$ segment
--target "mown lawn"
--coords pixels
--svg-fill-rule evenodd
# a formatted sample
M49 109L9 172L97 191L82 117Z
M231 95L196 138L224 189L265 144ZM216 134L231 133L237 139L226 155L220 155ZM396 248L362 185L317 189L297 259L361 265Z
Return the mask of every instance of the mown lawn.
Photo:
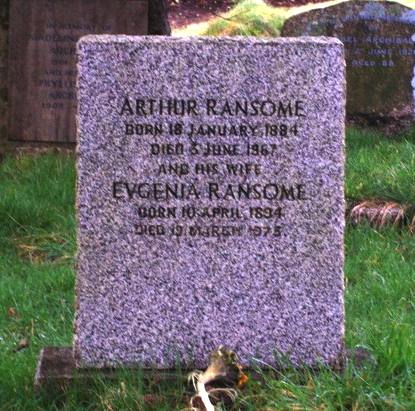
M72 337L74 286L75 220L74 213L75 193L75 169L73 156L60 155L7 157L0 169L0 410L179 410L185 407L185 386L182 382L144 385L139 372L123 372L115 382L96 381L92 386L75 385L59 398L35 398L33 394L33 380L37 358L41 347L55 345L70 346ZM367 226L347 227L346 234L346 344L349 348L363 346L370 350L377 363L357 369L351 363L343 373L336 373L326 368L316 371L287 369L282 375L266 371L262 381L250 381L239 400L246 410L415 410L415 237L406 229L384 228L378 231ZM415 202L415 143L412 135L392 140L373 134L349 130L347 142L347 167L346 194L354 199L370 197L395 199L405 202ZM22 341L29 346L16 351Z
M173 30L173 35L180 36L200 35L215 36L257 36L274 37L279 35L285 20L293 15L306 12L317 7L321 8L323 4L310 3L302 6L294 7L272 7L263 0L234 0L235 6L228 12L208 21L194 24L181 28ZM408 8L415 8L415 0L395 0ZM342 2L344 0L333 0L324 2L324 6L331 6Z
M0 410L10 411L55 410L181 410L186 406L185 385L181 382L144 385L139 371L122 372L117 380L110 382L97 379L90 387L78 382L59 398L35 397L33 393L33 379L40 349L46 345L70 346L72 339L72 325L74 309L75 197L75 169L73 157L60 155L8 157L0 167ZM363 346L371 352L376 362L357 369L352 363L340 374L323 367L319 371L287 369L282 375L268 370L261 381L250 380L236 407L258 411L285 410L415 410L415 237L406 229L385 228L378 230L369 227L348 225L345 239L346 263L345 269L346 291L346 344L348 348ZM415 133L390 141L374 133L349 130L347 142L346 194L351 202L372 198L415 204ZM260 0L243 0L223 19L182 30L176 34L241 35L259 35L278 36L284 19L294 10L268 7ZM405 0L413 8L415 1Z
M377 133L351 129L348 133L347 146L347 166L346 197L350 200L356 200L376 198L404 203L415 204L415 128L408 135L397 138L389 139Z

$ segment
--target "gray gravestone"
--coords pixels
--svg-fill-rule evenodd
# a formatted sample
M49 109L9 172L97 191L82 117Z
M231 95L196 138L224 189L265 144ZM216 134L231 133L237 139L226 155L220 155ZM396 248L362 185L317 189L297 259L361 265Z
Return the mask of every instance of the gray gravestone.
M344 43L347 68L347 113L350 119L366 123L390 127L392 132L404 129L413 122L413 107L411 89L411 75L415 60L415 48L411 40L411 36L415 28L415 11L396 2L360 1L345 1L332 6L318 8L293 16L285 22L282 31L282 36L333 36L338 38Z
M9 127L8 136L10 141L33 142L74 143L76 139L76 42L82 36L88 34L148 34L148 0L11 0L10 7L9 59L8 70Z
M7 55L8 33L8 7L7 3L4 8L0 8L0 162L1 160L2 154L5 148L7 137L8 118L7 111Z
M296 364L335 363L342 352L344 328L343 295L343 240L344 218L343 168L345 88L343 46L337 39L314 39L148 38L121 36L87 36L78 43L79 67L78 215L77 308L75 330L75 356L78 367L134 366L170 368L176 365L202 367L207 364L208 354L222 344L235 350L245 365L256 359L274 365L276 352L283 352Z

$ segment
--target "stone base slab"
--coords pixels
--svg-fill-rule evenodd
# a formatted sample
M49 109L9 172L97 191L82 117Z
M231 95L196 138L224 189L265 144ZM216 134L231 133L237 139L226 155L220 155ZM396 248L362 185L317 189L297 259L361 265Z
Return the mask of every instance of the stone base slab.
M116 370L107 368L101 369L82 369L76 368L72 347L46 347L41 350L36 371L34 384L35 392L38 394L42 392L63 392L75 379L89 381L98 375L107 379L112 379L116 377ZM169 380L185 379L191 370L183 370L179 372L175 370L161 370L145 369L140 371L143 375L145 380Z
M41 350L36 372L34 386L36 394L43 392L63 392L75 379L86 380L90 380L98 374L101 378L111 379L116 377L116 370L112 369L77 369L75 363L72 347L46 347ZM370 352L366 348L360 347L346 350L343 361L332 368L337 371L344 369L344 365L349 361L353 362L358 369L366 365L372 366L376 366L376 361ZM173 370L156 370L146 369L141 371L146 380L170 381L180 379L185 379L191 370L183 370L180 372ZM253 370L249 370L250 378L257 379L261 378L259 373Z

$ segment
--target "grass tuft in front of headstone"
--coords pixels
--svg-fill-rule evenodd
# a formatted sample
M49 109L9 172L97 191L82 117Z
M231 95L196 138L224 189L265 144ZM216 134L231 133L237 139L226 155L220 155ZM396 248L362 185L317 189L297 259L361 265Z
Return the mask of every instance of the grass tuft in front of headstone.
M171 410L183 410L186 406L189 395L185 378L168 381L147 380L139 370L121 370L116 373L116 377L112 380L104 379L96 377L88 388L90 395L89 399L85 405L91 406L91 397L95 408L105 410L162 410L166 411ZM85 392L85 384L82 385L78 380L76 389L70 392L71 397L70 402L77 405L79 396Z

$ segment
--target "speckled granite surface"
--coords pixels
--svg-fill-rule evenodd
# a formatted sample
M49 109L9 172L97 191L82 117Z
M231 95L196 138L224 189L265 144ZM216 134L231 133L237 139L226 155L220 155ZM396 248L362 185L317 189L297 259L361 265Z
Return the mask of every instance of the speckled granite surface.
M343 297L343 257L344 195L343 190L345 81L343 47L337 39L317 38L259 40L251 38L158 38L111 36L87 36L78 45L79 73L77 305L74 348L78 366L136 365L160 368L173 368L178 361L182 367L205 367L210 352L222 344L234 349L246 366L258 360L275 365L275 352L287 354L295 364L336 361L343 348L344 320ZM183 134L170 133L169 124L181 123ZM184 101L185 113L181 115L181 102L174 104L173 99ZM232 175L234 164L245 165ZM157 154L164 143L168 154ZM182 210L194 206L194 213ZM271 133L267 123L276 126ZM158 218L148 218L153 211Z

